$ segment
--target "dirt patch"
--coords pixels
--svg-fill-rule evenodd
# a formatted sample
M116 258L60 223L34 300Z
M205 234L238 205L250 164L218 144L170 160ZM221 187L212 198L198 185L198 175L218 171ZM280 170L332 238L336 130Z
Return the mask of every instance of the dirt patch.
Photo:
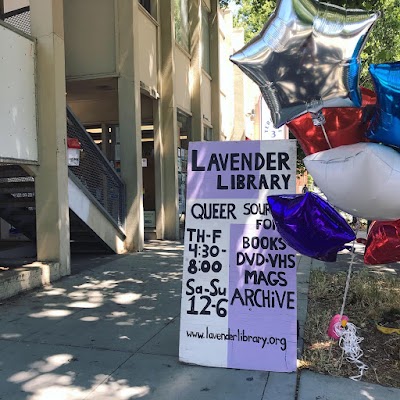
M389 386L400 388L400 335L395 333L389 334L382 333L375 327L378 323L387 327L400 327L400 322L397 318L400 311L400 278L363 271L352 274L345 312L351 322L359 328L358 335L364 338L360 345L364 353L361 360L368 365L368 369L361 380ZM325 374L348 377L357 375L357 368L346 360L337 342L330 339L326 333L331 318L340 311L347 273L339 272L334 274L318 271L312 271L310 277L309 299L307 317L305 328L305 344L301 367Z

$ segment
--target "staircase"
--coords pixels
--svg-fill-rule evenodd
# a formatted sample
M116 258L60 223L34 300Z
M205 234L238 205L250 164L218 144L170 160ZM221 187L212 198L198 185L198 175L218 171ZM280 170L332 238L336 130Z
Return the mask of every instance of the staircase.
M0 165L0 217L15 227L33 242L36 238L36 226L35 203L35 197L34 178L30 176L22 167L15 165Z
M95 243L99 240L115 252L119 252L122 247L125 236L124 230L125 212L125 185L113 167L85 129L69 108L67 108L67 137L78 139L82 148L79 166L69 167L69 179L68 186L71 223L71 237L73 248L89 249L95 247ZM88 232L82 232L82 224L96 236L89 237ZM82 239L85 239L86 247L82 246ZM77 217L80 221L80 227L76 222Z
M71 247L72 251L109 251L118 252L122 250L125 237L123 224L125 220L125 186L119 176L101 151L69 108L67 108L67 137L78 139L82 147L80 166L69 167L68 184L70 215L70 227ZM35 183L33 178L19 165L0 164L0 217L16 228L32 241L36 241ZM30 35L30 6L2 14L4 22Z
M70 211L70 236L72 252L120 252L125 236L123 225L125 214L124 209L125 187L121 179L81 124L69 109L67 109L67 131L68 137L77 138L82 146L82 153L80 165L75 167L69 167L68 187ZM36 241L35 183L33 178L20 165L0 165L0 217L10 224L32 241Z

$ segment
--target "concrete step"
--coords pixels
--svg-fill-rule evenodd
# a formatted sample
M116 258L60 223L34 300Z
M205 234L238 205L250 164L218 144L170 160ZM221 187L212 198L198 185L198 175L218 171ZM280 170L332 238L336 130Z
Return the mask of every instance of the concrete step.
M19 181L17 182L0 182L0 193L8 194L23 193L34 193L35 187L35 185L33 181L29 182L30 181Z
M1 165L0 168L0 178L22 177L28 177L29 175L23 168L17 165Z
M35 198L33 197L15 197L6 200L4 199L0 200L0 208L18 208L31 207L35 207Z

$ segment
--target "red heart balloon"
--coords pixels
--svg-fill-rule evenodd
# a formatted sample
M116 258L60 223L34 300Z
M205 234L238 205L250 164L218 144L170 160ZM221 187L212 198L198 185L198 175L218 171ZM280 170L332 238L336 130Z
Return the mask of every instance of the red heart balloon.
M370 265L383 264L400 261L400 220L394 221L374 221L371 225L368 235L366 245L364 256L364 263Z
M368 141L365 134L369 124L369 119L363 120L363 113L366 106L376 105L376 96L374 92L361 86L362 100L362 108L356 108L352 107L346 108L327 108L322 111L326 121L324 125L325 130L332 148L362 142ZM308 155L329 149L330 147L324 135L322 128L313 124L311 116L307 113L293 120L287 124L289 128L299 142L305 154Z

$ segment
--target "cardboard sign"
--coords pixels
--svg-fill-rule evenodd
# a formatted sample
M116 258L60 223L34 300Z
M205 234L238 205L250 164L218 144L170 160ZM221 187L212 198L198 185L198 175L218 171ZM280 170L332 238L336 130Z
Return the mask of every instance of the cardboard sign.
M263 97L262 96L260 100L261 105L260 120L261 135L261 140L279 140L279 139L283 140L288 138L289 134L288 127L285 125L279 128L275 128L272 121L270 109L268 107Z
M148 227L152 228L156 227L156 212L154 211L144 211L144 227Z
M188 166L185 242L182 291L180 341L179 358L183 362L208 366L284 372L294 371L296 367L297 337L296 252L286 245L276 230L267 201L267 195L274 194L296 193L296 143L291 140L275 141L217 142L202 142L190 143Z

